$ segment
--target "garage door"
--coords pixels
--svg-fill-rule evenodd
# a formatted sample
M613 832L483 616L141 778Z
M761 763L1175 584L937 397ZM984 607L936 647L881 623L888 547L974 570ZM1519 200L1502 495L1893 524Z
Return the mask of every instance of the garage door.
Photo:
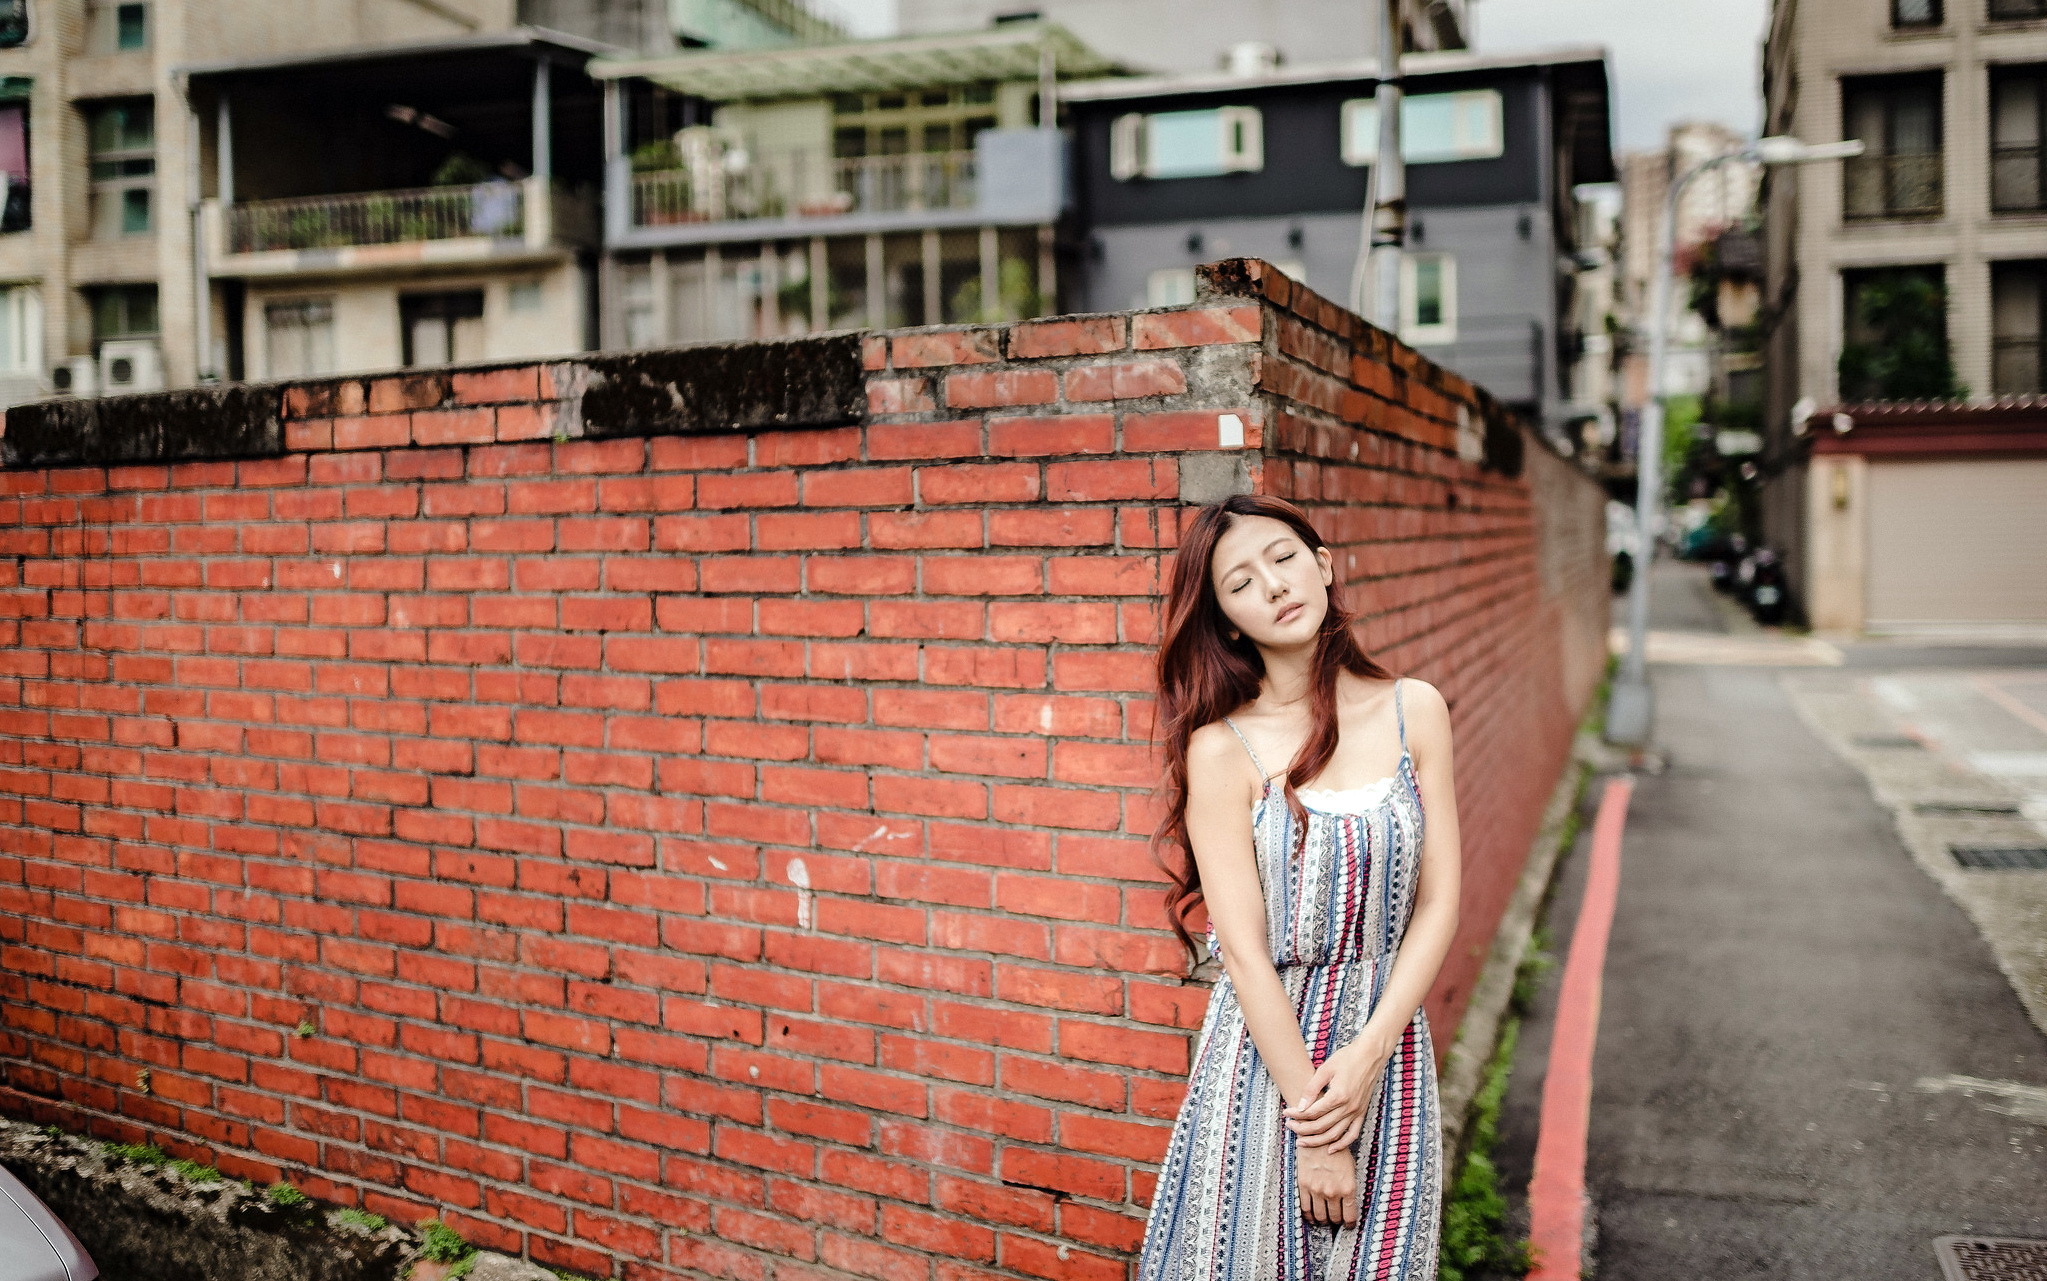
M2047 459L1870 462L1869 475L1868 627L1980 623L2047 623Z

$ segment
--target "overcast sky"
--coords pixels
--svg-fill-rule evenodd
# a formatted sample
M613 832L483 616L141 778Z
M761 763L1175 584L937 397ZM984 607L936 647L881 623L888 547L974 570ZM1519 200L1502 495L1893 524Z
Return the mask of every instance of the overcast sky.
M1769 0L1473 0L1478 49L1489 54L1533 47L1586 43L1605 44L1614 58L1616 143L1627 150L1659 146L1669 124L1686 119L1711 119L1749 133L1760 123L1760 47ZM862 34L884 34L892 28L895 0L827 0Z

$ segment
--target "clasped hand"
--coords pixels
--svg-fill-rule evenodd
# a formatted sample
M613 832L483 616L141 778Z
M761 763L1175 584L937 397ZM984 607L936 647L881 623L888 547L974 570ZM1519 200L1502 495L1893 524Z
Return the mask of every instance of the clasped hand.
M1289 1129L1302 1147L1321 1148L1333 1154L1346 1148L1360 1136L1374 1091L1395 1046L1395 1040L1368 1026L1357 1038L1331 1054L1315 1071L1305 1103L1282 1109Z

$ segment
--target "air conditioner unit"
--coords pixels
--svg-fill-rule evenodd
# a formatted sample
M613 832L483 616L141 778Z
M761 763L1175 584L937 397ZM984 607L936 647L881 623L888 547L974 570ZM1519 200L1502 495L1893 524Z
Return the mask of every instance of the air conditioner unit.
M103 394L111 395L159 390L164 386L159 345L154 340L110 340L102 343L100 355L100 386Z
M97 362L93 356L70 357L52 368L50 376L51 389L58 395L92 396L97 394L98 374Z

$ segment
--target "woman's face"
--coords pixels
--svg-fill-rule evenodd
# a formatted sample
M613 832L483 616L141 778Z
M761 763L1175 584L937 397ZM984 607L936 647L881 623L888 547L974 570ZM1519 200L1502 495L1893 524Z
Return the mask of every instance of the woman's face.
M1312 550L1290 526L1270 516L1237 516L1218 540L1211 562L1211 578L1216 597L1229 626L1262 647L1282 649L1315 642L1328 608L1327 587L1333 580L1333 562L1327 549Z

